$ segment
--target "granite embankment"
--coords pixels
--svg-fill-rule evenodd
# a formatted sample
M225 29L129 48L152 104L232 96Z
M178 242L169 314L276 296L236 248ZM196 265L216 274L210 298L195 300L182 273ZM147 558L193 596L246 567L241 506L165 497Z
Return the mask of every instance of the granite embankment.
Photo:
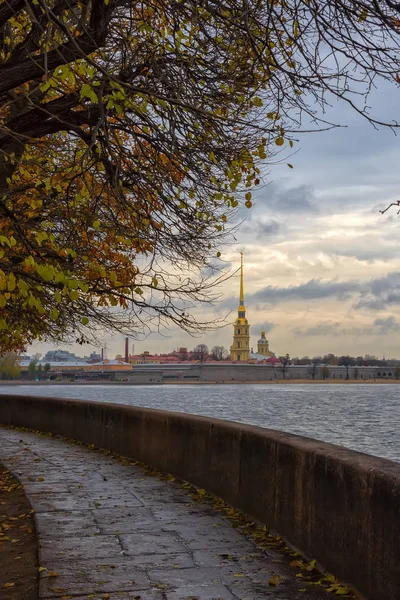
M370 600L398 600L400 596L400 547L398 543L400 491L400 467L393 462L354 452L337 446L274 431L204 417L110 404L44 398L4 395L0 397L0 423L33 428L80 440L144 462L162 471L169 472L215 494L245 513L276 530L310 558L315 558L330 571L349 584L361 595Z

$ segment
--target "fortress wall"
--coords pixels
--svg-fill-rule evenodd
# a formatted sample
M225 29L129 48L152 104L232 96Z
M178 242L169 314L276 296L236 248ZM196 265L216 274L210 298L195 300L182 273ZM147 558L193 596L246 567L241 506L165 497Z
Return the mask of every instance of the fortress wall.
M198 381L223 383L236 382L269 381L283 378L282 368L263 365L229 364L183 364L177 365L160 365L134 366L130 374L122 373L115 377L137 383L148 383L164 381ZM395 379L395 369L388 367L384 368L378 367L357 367L357 376L360 381L378 378L385 377L389 379ZM288 366L286 373L286 379L290 380L297 379L312 379L311 366ZM342 366L329 367L329 380L344 380L346 376L346 368ZM349 378L355 379L355 367L349 367ZM315 380L322 379L321 368L316 369Z
M0 423L50 432L108 449L178 476L212 492L248 515L274 529L309 558L315 558L331 572L354 587L366 600L398 600L400 596L400 545L398 539L400 527L400 466L393 462L348 450L338 446L280 432L205 417L111 404L5 394L0 396Z

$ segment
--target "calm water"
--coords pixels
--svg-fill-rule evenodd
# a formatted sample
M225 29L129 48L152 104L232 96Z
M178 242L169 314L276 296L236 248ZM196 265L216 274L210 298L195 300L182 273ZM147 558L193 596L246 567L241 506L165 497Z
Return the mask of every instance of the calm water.
M68 386L61 385L0 387L0 393L41 395L109 402L170 410L215 417L285 431L339 444L353 449L400 462L400 385L370 384L348 384L310 385L293 384L259 385L246 384L242 385L174 385L156 386L80 385Z

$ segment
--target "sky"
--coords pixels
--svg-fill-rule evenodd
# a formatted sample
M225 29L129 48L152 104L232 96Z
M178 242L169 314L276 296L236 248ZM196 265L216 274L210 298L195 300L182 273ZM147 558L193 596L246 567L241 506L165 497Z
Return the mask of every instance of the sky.
M223 262L234 272L240 265L240 251L244 251L245 273L245 304L250 325L251 345L255 350L261 329L265 328L272 352L293 356L314 356L328 353L400 357L400 254L399 250L400 216L395 208L382 215L379 211L400 198L400 129L397 136L388 128L375 129L346 105L335 102L328 113L329 119L346 126L324 132L299 135L292 151L285 146L282 164L271 166L264 185L253 195L254 205L236 234L237 242L223 249ZM238 304L239 280L237 275L224 283L219 304L198 310L199 317L225 317L226 326L199 338L194 338L174 327L162 335L154 333L142 341L133 341L136 353L147 350L152 353L167 352L182 346L192 349L199 343L229 347L232 342L233 326ZM386 120L398 118L400 90L397 86L384 85L373 92L370 102L373 115ZM124 352L124 338L105 336L108 358ZM67 349L83 356L97 348L72 345ZM43 352L55 346L36 343L27 352Z

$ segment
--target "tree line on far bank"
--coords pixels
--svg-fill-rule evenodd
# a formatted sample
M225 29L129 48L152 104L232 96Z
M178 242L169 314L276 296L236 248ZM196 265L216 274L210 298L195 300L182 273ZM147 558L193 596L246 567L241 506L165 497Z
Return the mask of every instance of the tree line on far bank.
M21 379L21 375L20 358L17 353L9 352L0 357L0 380L17 380ZM38 358L33 357L28 367L28 370L24 378L30 380L47 378L50 370L50 366L49 362L44 365L38 364Z

